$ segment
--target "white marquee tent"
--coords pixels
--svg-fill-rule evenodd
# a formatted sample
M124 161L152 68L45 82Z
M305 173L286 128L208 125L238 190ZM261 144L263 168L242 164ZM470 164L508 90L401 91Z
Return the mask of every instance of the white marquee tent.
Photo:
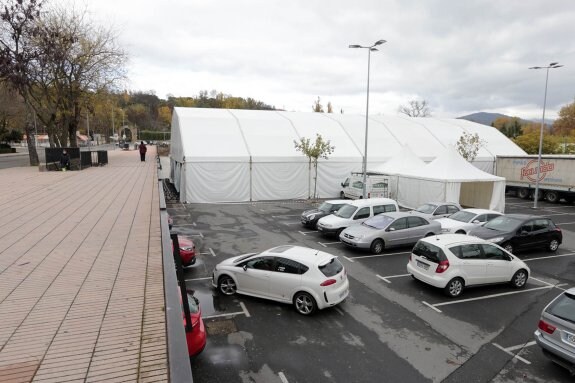
M180 194L181 202L233 202L309 198L313 194L314 174L305 156L295 150L293 143L303 137L314 139L317 133L336 147L329 159L319 161L317 185L317 195L322 198L339 196L340 184L351 171L361 168L365 133L365 116L354 115L295 112L196 108L174 108L171 135L171 178ZM478 133L486 142L473 165L492 173L495 155L523 155L522 150L494 128L463 120L451 119L392 117L376 115L369 118L368 169L372 169L384 163L406 143L415 148L417 156L425 161L429 161L443 153L448 145L454 145L463 132Z
M448 147L444 153L428 164L415 170L407 171L398 176L398 191L397 200L400 205L405 207L414 208L426 202L437 201L457 202L464 206L489 209L504 212L505 202L505 178L496 176L482 171L469 163L452 147Z

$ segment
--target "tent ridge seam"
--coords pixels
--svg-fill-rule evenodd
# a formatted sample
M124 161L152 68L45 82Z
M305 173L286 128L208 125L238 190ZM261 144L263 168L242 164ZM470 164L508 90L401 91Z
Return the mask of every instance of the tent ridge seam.
M250 158L252 157L251 151L244 134L243 129L238 117L229 109L226 109L226 110L235 120L237 124L245 146Z
M347 131L341 122L335 119L327 114L324 115L324 116L329 119L337 123L342 129L346 135L350 140L356 148L356 149L360 155L363 155L362 152L353 139L351 135Z

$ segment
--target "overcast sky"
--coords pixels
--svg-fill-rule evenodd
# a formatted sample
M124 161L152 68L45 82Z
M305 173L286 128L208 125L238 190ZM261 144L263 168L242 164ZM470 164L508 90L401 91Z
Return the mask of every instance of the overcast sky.
M368 53L366 49L348 49L349 44L369 45L380 39L388 40L371 57L370 114L397 115L398 107L413 99L426 99L435 117L455 117L479 111L497 112L529 119L541 119L545 86L545 70L528 70L532 66L543 66L556 61L566 67L550 70L546 118L555 118L560 108L575 99L575 2L571 0L369 0L280 1L266 0L86 0L88 11L95 21L113 27L118 33L120 42L130 56L128 90L154 91L157 96L196 96L200 90L215 90L235 96L251 97L287 111L311 111L312 104L319 96L323 105L330 101L337 112L365 114Z

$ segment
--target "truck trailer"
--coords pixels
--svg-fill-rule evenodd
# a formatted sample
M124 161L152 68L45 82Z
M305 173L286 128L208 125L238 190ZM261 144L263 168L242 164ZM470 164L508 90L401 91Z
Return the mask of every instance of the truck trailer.
M552 203L557 203L562 199L569 203L575 201L575 155L542 155L539 173L539 199L543 198ZM518 197L526 199L533 198L535 193L537 178L538 155L525 155L523 156L497 156L496 161L496 175L506 178L506 191L515 193Z

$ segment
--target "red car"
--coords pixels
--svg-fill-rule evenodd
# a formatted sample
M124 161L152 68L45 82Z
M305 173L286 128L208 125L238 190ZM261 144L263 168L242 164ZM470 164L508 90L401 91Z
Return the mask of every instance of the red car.
M182 236L178 236L179 248L180 256L183 266L188 266L196 264L196 257L195 246L194 242L190 239ZM172 252L173 250L173 243L172 245Z
M201 353L205 347L206 343L206 333L203 320L202 321L201 312L198 299L192 295L188 293L188 302L190 310L190 314L192 325L192 330L186 333L186 338L189 356L195 356ZM182 308L184 326L186 326L186 320L184 312Z

